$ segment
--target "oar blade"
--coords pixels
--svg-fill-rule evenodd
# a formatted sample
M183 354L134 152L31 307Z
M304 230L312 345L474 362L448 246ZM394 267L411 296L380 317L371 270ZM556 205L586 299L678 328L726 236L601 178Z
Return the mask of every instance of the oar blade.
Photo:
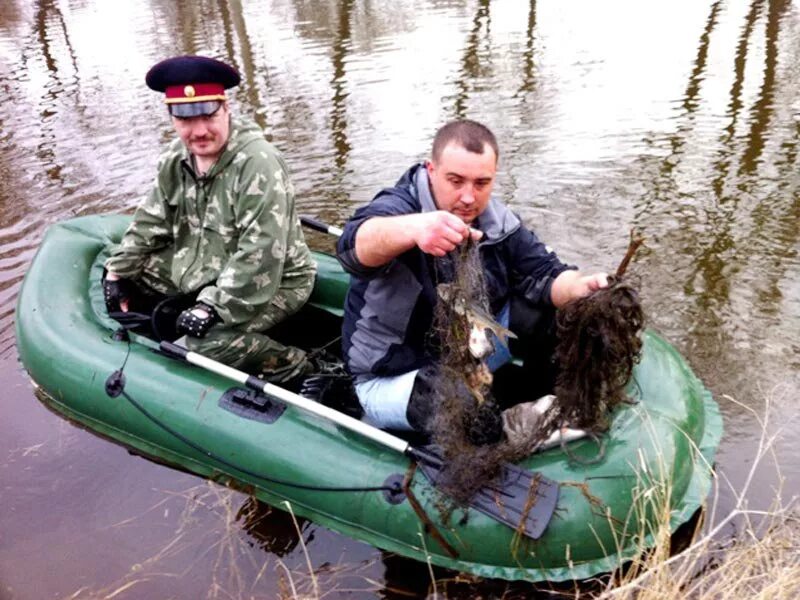
M559 484L537 472L532 472L511 463L506 463L496 480L480 489L470 501L470 506L492 518L507 525L526 537L537 539L543 535L554 513L559 497ZM442 469L435 461L420 460L418 466L428 480L435 486L440 484Z

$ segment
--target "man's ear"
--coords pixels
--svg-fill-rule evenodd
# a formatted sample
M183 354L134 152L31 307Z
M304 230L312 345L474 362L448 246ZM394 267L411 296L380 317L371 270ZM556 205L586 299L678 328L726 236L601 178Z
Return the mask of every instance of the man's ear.
M426 169L428 173L429 177L433 175L435 169L432 161L426 161L425 166Z

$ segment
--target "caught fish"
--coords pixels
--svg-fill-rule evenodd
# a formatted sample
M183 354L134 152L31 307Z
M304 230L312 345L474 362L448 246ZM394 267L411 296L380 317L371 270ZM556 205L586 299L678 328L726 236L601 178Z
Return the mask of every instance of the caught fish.
M491 354L496 350L495 341L507 346L507 339L518 337L513 332L499 323L490 315L474 302L467 302L463 295L453 291L453 284L440 284L437 289L438 294L443 301L451 302L454 292L456 296L453 302L453 308L456 313L465 317L470 327L469 344L469 351L477 360L482 360Z
M475 358L482 360L488 356L496 350L495 341L507 346L508 339L518 337L513 332L499 323L479 307L472 305L466 305L466 317L471 327L469 346L470 352ZM490 332L495 335L490 336Z

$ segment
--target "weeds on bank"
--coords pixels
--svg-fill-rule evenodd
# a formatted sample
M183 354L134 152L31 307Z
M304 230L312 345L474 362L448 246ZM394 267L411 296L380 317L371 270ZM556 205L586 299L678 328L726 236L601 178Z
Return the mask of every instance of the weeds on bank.
M697 529L688 547L672 556L670 550L668 489L661 498L656 498L663 486L657 486L653 508L662 512L653 533L657 544L650 550L642 549L637 558L617 568L599 597L604 599L643 600L670 598L717 599L761 598L792 599L800 597L800 511L795 497L783 503L781 484L775 491L775 500L768 510L749 509L748 498L756 473L768 464L778 470L778 460L773 449L786 424L775 429L771 422L773 397L768 397L763 417L749 407L728 396L723 396L723 400L730 402L749 413L760 426L761 433L751 467L741 488L736 490L722 471L715 474L711 505L705 510L705 521L710 525L705 530ZM721 485L734 495L734 506L724 515L719 514L718 500ZM735 536L722 535L725 530L733 528L737 531Z

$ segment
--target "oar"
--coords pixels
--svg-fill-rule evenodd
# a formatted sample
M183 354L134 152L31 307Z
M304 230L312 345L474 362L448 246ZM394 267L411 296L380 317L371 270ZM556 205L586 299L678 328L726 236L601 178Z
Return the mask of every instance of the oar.
M443 466L441 458L430 450L413 447L406 441L382 430L280 387L169 342L160 342L160 350L167 356L187 362L229 379L270 397L336 423L384 446L392 449L415 461L432 484L436 485ZM538 539L544 532L552 516L559 497L559 487L557 483L541 475L508 463L503 467L501 476L492 484L481 489L469 503L475 509L533 539Z
M330 234L338 237L342 235L343 231L341 228L326 224L314 218L306 216L300 216L301 224L311 229L324 233Z

